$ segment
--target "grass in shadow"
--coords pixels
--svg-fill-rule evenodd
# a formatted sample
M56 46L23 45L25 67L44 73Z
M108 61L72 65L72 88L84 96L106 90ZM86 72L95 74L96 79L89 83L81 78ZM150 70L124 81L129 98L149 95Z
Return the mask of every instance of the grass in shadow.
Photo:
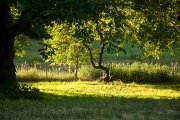
M65 119L68 120L85 120L83 119L90 120L147 120L151 120L155 119L160 120L178 120L180 116L180 100L178 99L144 99L136 98L114 97L107 97L87 95L75 94L70 95L72 96L62 95L57 95L49 93L40 93L45 98L42 100L38 100L34 101L30 100L15 100L13 101L9 100L5 100L0 102L0 119L6 120L10 120L15 118L19 120L25 120L23 119L30 120L34 119L41 120L46 120L44 119L53 120Z

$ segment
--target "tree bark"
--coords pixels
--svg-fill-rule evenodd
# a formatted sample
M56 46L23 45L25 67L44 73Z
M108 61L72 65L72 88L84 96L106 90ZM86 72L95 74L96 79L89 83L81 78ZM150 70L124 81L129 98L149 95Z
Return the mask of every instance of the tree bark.
M13 62L14 56L14 39L13 30L14 24L10 12L11 14L10 8L5 1L1 2L0 1L1 6L0 11L0 85L11 84L15 84L17 83L15 73L15 67Z

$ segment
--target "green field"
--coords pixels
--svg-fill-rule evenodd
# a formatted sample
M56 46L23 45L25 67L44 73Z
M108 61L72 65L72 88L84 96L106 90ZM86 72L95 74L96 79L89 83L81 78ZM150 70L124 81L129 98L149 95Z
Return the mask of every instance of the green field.
M44 99L40 100L6 100L0 101L0 119L5 120L46 120L44 119L51 120L133 120L179 120L180 114L180 97L179 88L180 86L176 85L151 85L145 84L141 85L133 83L127 84L116 82L112 85L113 84L104 84L97 82L84 82L79 81L75 82L41 82L31 83L33 87L39 88Z
M15 62L17 70L17 77L21 85L28 84L27 88L23 89L29 96L25 99L23 98L14 100L8 99L0 94L4 98L0 100L0 120L180 120L180 85L178 82L149 84L147 83L133 83L135 82L126 83L116 80L112 83L105 84L94 80L87 79L84 81L80 79L77 81L73 81L73 72L59 72L61 68L55 67L51 67L39 57L38 49L42 47L38 44L41 41L34 41L30 40L28 43L34 45L25 47L28 51L26 56L22 58L18 57L15 58ZM122 53L118 56L104 54L104 63L112 62L116 67L112 71L123 67L125 71L136 69L140 63L148 68L155 68L171 69L171 62L178 63L177 58L172 56L168 53L163 54L160 60L148 59L141 61L137 61L137 59L130 57L135 54L130 47L128 44L126 47L128 55ZM28 91L35 87L40 91L35 94L38 99L34 98L34 94ZM85 66L81 75L87 75L86 71L92 72L91 70ZM28 66L29 62L33 61L38 62L38 66ZM141 55L139 49L136 54ZM175 71L178 76L180 71ZM138 70L138 75L143 76L140 74ZM164 64L168 66L160 66ZM154 65L155 62L159 63ZM179 67L177 63L176 67Z

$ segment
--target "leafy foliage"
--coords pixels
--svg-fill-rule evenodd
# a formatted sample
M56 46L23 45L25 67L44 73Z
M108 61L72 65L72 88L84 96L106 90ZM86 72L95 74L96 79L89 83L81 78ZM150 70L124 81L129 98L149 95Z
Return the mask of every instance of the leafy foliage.
M80 65L86 63L88 58L87 57L87 50L82 46L81 41L73 37L74 31L73 27L71 28L67 28L69 27L65 24L59 25L56 23L55 22L53 27L48 26L47 29L48 29L48 33L51 35L52 39L50 39L44 40L44 44L46 45L43 50L39 50L45 53L44 57L47 62L51 62L53 64L51 65L60 64L67 64L71 66L75 66L77 61L76 60L78 57L78 64ZM48 57L45 57L46 56Z
M28 37L21 34L19 36L18 34L15 38L15 44L14 42L15 46L14 48L15 50L15 55L18 56L23 57L26 53L27 52L24 47L28 45L26 41L27 41Z
M70 0L60 1L55 0L51 1L47 0L45 2L41 0L37 1L29 0L23 1L21 0L17 2L12 0L10 3L14 9L13 15L17 14L16 17L16 23L20 22L19 27L18 33L23 33L28 36L35 31L39 36L43 36L47 38L48 36L44 30L44 25L53 25L51 21L56 21L59 25L65 22L71 25L72 22L76 27L76 38L80 38L83 39L83 43L91 44L94 40L98 39L97 35L94 30L102 32L104 39L103 37L102 43L106 41L107 45L107 52L112 53L116 53L120 50L121 51L125 51L117 47L121 40L139 43L144 52L144 57L152 56L158 58L165 48L173 54L178 54L179 48L179 38L177 35L179 32L179 21L177 21L178 16L179 0L168 1L140 0L127 1L121 0L106 0L98 1L94 0L86 1L81 0L75 1ZM26 29L26 31L23 30Z
M135 11L134 12L132 21L136 24L136 29L134 26L133 30L135 31L136 41L142 45L142 49L144 50L144 57L147 57L152 56L159 59L159 55L161 55L165 49L166 49L174 55L179 55L179 35L178 37L179 31L179 22L176 18L178 17L178 12L179 4L179 0L166 1L162 1L158 0L159 1L151 0L147 0L141 1L143 0L138 1L134 0L134 5L133 7Z
M16 35L15 38L14 47L15 45L14 49L15 51L15 55L18 56L23 57L26 53L27 52L24 47L25 46L29 45L26 43L26 42L28 38L29 37L23 34L18 34L20 35ZM17 22L18 18L19 17L21 13L20 14L20 10L19 10L13 6L11 8L11 14L13 21L13 22Z

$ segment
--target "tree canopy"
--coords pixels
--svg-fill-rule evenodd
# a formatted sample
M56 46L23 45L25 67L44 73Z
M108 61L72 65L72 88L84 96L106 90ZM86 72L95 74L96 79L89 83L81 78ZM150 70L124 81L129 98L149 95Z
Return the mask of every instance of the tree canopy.
M178 55L179 55L179 47L180 43L179 36L179 22L180 24L179 17L179 6L180 1L178 0L168 0L164 1L160 0L134 0L134 4L133 8L135 12L134 13L134 18L131 20L139 27L134 28L136 41L141 44L144 51L144 55L145 57L152 56L157 58L159 57L158 55L162 54L164 50L168 50L171 54Z
M1 51L0 63L2 73L1 71L0 77L2 81L1 82L3 83L9 81L9 80L16 81L15 74L15 68L13 64L14 54L14 48L15 36L19 35L23 35L30 36L35 32L44 31L44 26L47 25L51 25L53 20L54 21L61 23L66 21L68 23L85 21L92 20L96 20L99 15L103 12L112 12L114 15L116 12L116 8L120 3L123 4L123 2L115 0L110 0L112 1L106 0L99 1L93 0L86 0L88 1L80 0L75 1L71 0L40 0L36 1L32 0L7 0L9 1L4 0L0 0L0 34L2 41L2 43L0 47ZM14 11L11 9L9 9L13 7ZM14 19L11 19L13 15Z
M168 1L170 0L163 1L159 0L126 0L128 1L120 0L106 0L98 1L92 0L84 1L80 0L76 1L68 0L59 1L55 0L37 1L30 0L24 1L13 1L9 2L17 9L18 13L22 13L16 16L16 22L22 30L17 30L20 32L18 33L23 33L29 36L34 31L38 32L40 28L44 30L44 25L52 24L51 21L55 21L60 24L65 21L69 23L76 22L78 26L83 26L83 28L77 27L81 30L85 28L87 22L92 21L96 24L98 23L103 14L113 19L116 26L120 28L121 32L119 30L119 37L123 37L123 40L128 35L129 39L142 44L142 48L144 51L144 57L152 56L157 58L162 53L165 48L175 54L177 54L178 47L179 43L178 32L179 26L178 16L179 0ZM27 31L23 31L24 28L29 28L25 30ZM114 47L108 47L109 50ZM85 33L90 32L88 31L84 31ZM124 20L128 19L130 22ZM124 21L124 23L118 21ZM86 42L86 39L82 40Z
M0 31L1 43L0 48L1 52L0 61L1 70L0 77L2 83L11 79L15 80L15 68L13 64L14 52L14 48L15 36L21 35L30 36L35 33L41 36L48 38L49 36L46 34L44 26L48 25L52 25L53 21L59 24L67 23L69 26L76 25L76 32L75 37L82 40L84 45L88 46L88 45L92 44L95 34L99 34L100 39L102 44L107 44L107 52L117 52L118 48L113 45L119 45L119 40L126 40L129 42L134 42L140 44L145 53L144 56L146 57L151 56L158 57L158 55L162 53L164 49L166 49L175 54L179 54L179 24L180 16L179 7L180 0L168 0L164 1L160 0L75 0L77 1L71 0L17 0L0 0ZM120 39L114 39L115 37ZM91 31L93 30L97 32Z

